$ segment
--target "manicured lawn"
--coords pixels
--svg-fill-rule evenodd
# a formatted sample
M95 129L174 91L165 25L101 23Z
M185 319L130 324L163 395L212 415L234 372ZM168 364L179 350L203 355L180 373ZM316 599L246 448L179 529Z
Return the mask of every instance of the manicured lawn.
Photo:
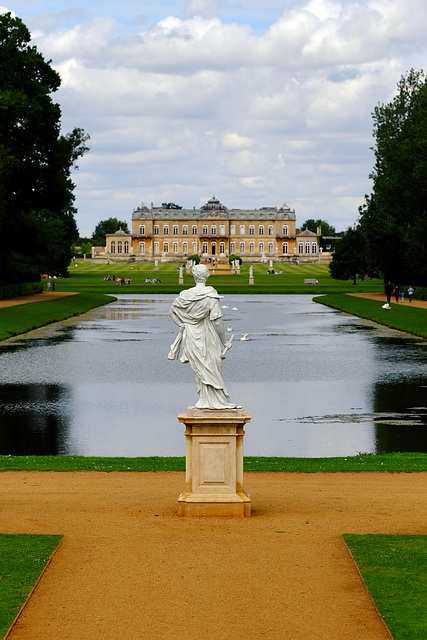
M111 302L114 298L105 294L91 293L83 293L75 295L59 298L45 302L36 302L13 306L0 309L0 341L10 337L22 334L37 328L87 312L91 309Z
M355 456L336 458L286 458L264 457L244 457L244 470L261 472L270 471L314 473L319 472L416 472L427 471L427 454L421 453L391 453L382 455L362 454ZM110 458L94 457L70 456L6 456L2 455L0 459L0 471L17 470L56 471L76 471L87 470L111 472L118 471L148 472L153 471L185 471L185 457L137 457L133 458L115 457Z
M426 640L427 633L427 535L365 535L347 534L343 536L358 566L364 581L380 613L395 640Z
M0 637L4 637L24 604L61 540L61 535L22 535L0 534Z
M381 302L347 295L331 294L313 298L314 301L362 318L368 319L391 328L399 330L427 339L427 309L411 307L410 305L392 304L390 310L383 309Z

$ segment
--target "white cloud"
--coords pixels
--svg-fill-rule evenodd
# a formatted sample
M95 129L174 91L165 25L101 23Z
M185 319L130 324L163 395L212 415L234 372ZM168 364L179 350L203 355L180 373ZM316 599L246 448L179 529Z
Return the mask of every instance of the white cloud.
M232 5L219 0L195 0L171 4L146 1L143 19L136 0L105 4L92 0L53 12L45 0L17 0L15 10L25 9L24 21L32 31L35 43L47 60L51 57L62 78L62 86L55 99L61 103L64 131L81 126L91 135L91 152L79 162L80 171L75 174L79 229L89 235L99 220L111 216L130 218L131 210L141 202L175 201L184 206L198 206L214 193L228 206L260 206L287 203L296 208L298 220L321 216L342 230L357 219L357 208L370 188L368 176L372 168L372 112L377 103L390 101L401 75L426 54L425 29L427 10L424 0L300 0L283 0L280 12L276 1L266 0L262 7L254 0ZM270 21L261 29L263 15Z

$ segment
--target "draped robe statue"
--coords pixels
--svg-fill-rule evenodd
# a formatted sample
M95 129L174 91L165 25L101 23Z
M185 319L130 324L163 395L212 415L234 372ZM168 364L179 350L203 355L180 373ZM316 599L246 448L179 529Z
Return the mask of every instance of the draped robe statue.
M183 290L171 305L169 314L174 322L179 328L179 334L171 346L168 358L190 364L195 375L196 390L199 395L199 399L195 407L203 409L234 409L239 407L231 402L222 375L222 362L225 356L225 352L231 347L231 340L226 340L219 301L221 297L213 287L206 285L206 281L210 274L208 268L204 265L195 265L192 270L196 285L188 290Z

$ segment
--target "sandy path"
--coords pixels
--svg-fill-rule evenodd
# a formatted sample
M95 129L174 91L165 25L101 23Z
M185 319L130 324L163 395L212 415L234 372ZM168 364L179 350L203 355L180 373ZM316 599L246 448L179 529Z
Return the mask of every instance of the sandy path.
M9 640L94 640L143 639L210 640L268 639L281 640L384 640L390 637L369 597L341 537L343 533L398 533L427 534L427 473L401 474L379 473L341 474L245 473L245 488L252 495L253 518L179 518L176 514L177 498L184 485L184 473L2 472L0 530L7 533L64 533L63 542L12 632Z
M402 304L400 297L397 303L392 295L391 305L398 305L411 306L421 308L427 308L427 301L413 299L411 303L406 295ZM357 297L361 297L370 299L375 300L384 304L387 302L386 297L384 293L351 293L347 294Z

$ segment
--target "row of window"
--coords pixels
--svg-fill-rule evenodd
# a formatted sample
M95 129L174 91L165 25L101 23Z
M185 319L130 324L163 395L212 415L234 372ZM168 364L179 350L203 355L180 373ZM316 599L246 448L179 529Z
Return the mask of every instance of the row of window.
M225 225L219 225L219 235L222 236L226 235L226 229ZM273 225L268 225L268 235L275 235L275 229ZM178 225L173 225L172 230L172 235L179 235L179 229ZM288 225L282 225L282 234L286 236L289 232ZM160 235L160 225L155 224L154 227L154 235ZM169 235L169 225L165 224L163 227L163 235ZM139 235L145 235L145 225L139 225ZM188 235L188 225L182 225L182 235ZM217 235L217 225L211 225L211 235ZM230 235L236 235L236 225L230 225ZM249 235L255 235L255 225L249 225ZM258 225L258 235L264 235L264 225ZM240 227L240 235L246 235L246 226L242 224ZM192 225L192 235L198 235L198 229L197 225ZM203 225L202 230L202 235L208 235L208 225Z
M310 254L310 248L312 254L317 254L318 250L318 245L314 241L310 246L310 242L300 242L298 245L298 254ZM211 253L213 255L217 255L217 242L212 242L209 249L209 242L202 242L202 253L205 254ZM239 254L246 254L246 246L245 242L239 242ZM271 256L274 252L274 242L268 242L267 253ZM145 254L146 250L145 242L139 242L139 254ZM219 242L219 255L225 255L225 242ZM249 255L255 255L255 242L249 242ZM263 242L259 242L258 254L265 254L266 248ZM189 243L183 241L182 246L182 254L188 254ZM160 254L160 242L154 242L154 254ZM172 242L172 254L178 254L178 242ZM192 242L192 254L198 254L198 242ZM230 242L230 254L236 254L236 242ZM288 255L288 242L282 242L282 253ZM169 242L165 241L163 244L163 253L169 254ZM112 243L111 253L114 253Z

